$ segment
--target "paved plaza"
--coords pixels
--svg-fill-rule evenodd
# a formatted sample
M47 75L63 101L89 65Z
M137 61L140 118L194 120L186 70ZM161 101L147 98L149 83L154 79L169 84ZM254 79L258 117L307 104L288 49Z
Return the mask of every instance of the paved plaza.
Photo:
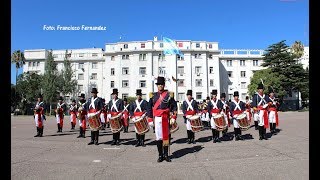
M195 134L196 144L186 144L187 131L181 114L178 117L179 130L172 135L170 150L172 162L157 162L158 154L153 131L149 131L146 135L146 147L135 147L135 138L134 125L130 123L129 133L121 133L121 141L120 146L111 146L112 134L109 129L100 130L99 145L87 145L90 140L90 131L86 130L86 138L77 138L79 131L78 123L75 130L70 130L70 123L69 116L65 116L63 133L57 133L57 126L54 116L46 117L43 137L33 137L36 133L36 127L32 116L11 116L11 179L15 180L60 179L68 180L115 179L148 179L184 180L189 179L223 179L234 180L249 179L270 180L281 179L296 180L309 179L309 112L279 112L280 126L280 132L266 140L259 141L258 131L253 127L241 134L251 134L253 139L249 138L243 141L227 140L214 144L210 139L212 132L208 128ZM229 129L229 136L233 136L233 125Z

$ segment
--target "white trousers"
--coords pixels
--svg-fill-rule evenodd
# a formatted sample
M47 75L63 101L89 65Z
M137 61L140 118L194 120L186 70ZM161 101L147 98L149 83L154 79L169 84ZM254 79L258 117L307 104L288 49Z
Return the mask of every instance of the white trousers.
M258 121L259 119L259 114L258 113L254 113L253 117L254 115L254 121Z
M216 129L216 126L214 122L214 118L213 117L219 113L212 113L211 118L211 122L210 120L211 127L212 129Z
M36 126L37 128L39 125L38 121L38 117L39 115L37 114L35 114L35 118L34 118ZM41 117L42 125L44 125L44 120L43 115L42 117L40 114Z
M269 122L270 123L276 123L276 118L275 111L270 111L268 116Z
M264 118L263 117L264 111L267 111L265 110L259 110L258 113L255 114L255 119L257 116L258 121L258 125L260 126L264 126Z
M201 121L205 121L209 122L210 121L209 117L209 113L207 111L206 113L202 113L201 117Z
M100 119L102 123L105 123L105 118L104 113L101 113L100 115Z
M192 130L191 126L190 121L188 118L187 121L186 126L187 130Z
M233 124L234 128L239 128L239 125L236 119L237 118L233 118Z
M154 122L155 130L156 140L161 140L163 139L162 128L162 117L156 117L154 118Z
M60 115L58 114L56 114L56 119L57 123L60 123Z
M73 122L73 117L77 115L74 114L71 114L70 117L70 122Z

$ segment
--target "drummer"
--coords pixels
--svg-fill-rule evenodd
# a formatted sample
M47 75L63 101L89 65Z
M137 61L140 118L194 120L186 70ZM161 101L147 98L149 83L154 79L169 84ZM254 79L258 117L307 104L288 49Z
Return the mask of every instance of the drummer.
M225 100L226 96L226 94L225 93L221 93L220 100L218 102L218 107L223 115L225 120L228 125L225 130L222 131L223 135L223 137L227 137L228 127L230 127L229 112L229 105L228 101Z
M85 109L88 113L88 117L89 117L91 113L98 113L99 111L101 112L103 105L102 98L96 96L98 92L96 88L92 88L91 93L91 98L89 98L85 105ZM91 131L91 140L88 144L88 145L92 145L93 144L98 145L99 130L93 131L92 129ZM100 122L100 118L98 115L98 119Z
M109 101L108 105L109 109L109 112L108 117L110 123L111 116L112 117L117 116L119 114L123 112L124 108L124 104L123 100L118 98L118 89L113 89L113 90L112 94L111 94L113 98ZM120 137L120 130L119 132L113 133L113 141L111 145L119 145ZM121 122L121 119L120 120Z
M239 100L239 93L240 92L236 91L234 93L234 99L231 103L230 106L230 110L231 116L233 120L234 131L235 135L235 139L236 141L240 140L244 140L241 136L241 130L238 123L236 119L238 116L239 115L245 112L246 108L245 109L245 104L244 102Z
M183 100L182 108L184 120L185 125L186 123L187 132L187 136L188 138L187 143L190 144L192 143L195 144L194 137L195 139L195 134L192 130L189 117L193 116L199 113L198 106L198 105L197 101L194 100L192 96L192 90L187 90L187 98L184 102Z
M213 143L220 142L221 142L219 138L219 133L220 133L216 128L216 126L214 122L214 116L218 115L220 113L220 109L218 107L217 90L212 90L211 94L212 96L211 100L208 103L207 109L209 113L209 117L211 121L210 121L212 132L212 137Z
M140 89L136 89L136 95L137 99L133 102L131 103L129 111L130 113L130 117L134 123L136 121L138 117L140 117L147 112L147 106L148 102L147 101L142 99L142 90ZM144 140L145 142L145 135L144 133L140 134L138 134L138 132L136 128L135 127L136 135L137 142L135 146L136 147L141 146L145 147Z

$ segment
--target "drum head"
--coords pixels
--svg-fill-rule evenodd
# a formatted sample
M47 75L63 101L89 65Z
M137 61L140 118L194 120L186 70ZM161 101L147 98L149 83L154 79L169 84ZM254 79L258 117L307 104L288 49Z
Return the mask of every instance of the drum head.
M222 116L222 114L218 114L212 117L216 118L221 118Z
M192 120L199 119L201 117L198 115L194 115L188 119Z
M242 114L241 114L236 118L238 119L242 119L246 117L246 114L244 113Z

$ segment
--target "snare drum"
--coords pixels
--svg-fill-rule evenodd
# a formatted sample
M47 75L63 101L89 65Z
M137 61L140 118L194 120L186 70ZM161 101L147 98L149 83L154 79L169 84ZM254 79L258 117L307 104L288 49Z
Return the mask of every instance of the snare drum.
M101 122L99 118L99 113L89 113L88 116L88 122L89 126L92 131L96 131L100 130L102 126Z
M170 133L172 133L176 132L179 128L179 127L176 120L172 119L170 119Z
M215 126L216 126L216 130L221 131L225 130L226 129L228 125L227 126L226 122L224 118L224 115L222 114L218 114L213 117Z
M112 133L116 133L122 130L123 129L123 125L121 119L122 113L119 114L110 118L109 120Z
M188 118L190 121L191 128L193 132L198 132L202 130L203 128L202 122L200 116L198 115L194 115Z
M250 122L248 118L247 119L247 115L246 112L243 113L237 116L236 120L238 123L241 130L244 131L248 130L250 127Z
M137 119L134 123L136 130L137 133L140 134L144 134L148 132L149 131L149 127L147 119L147 116L143 116L139 117L139 116L135 118Z

